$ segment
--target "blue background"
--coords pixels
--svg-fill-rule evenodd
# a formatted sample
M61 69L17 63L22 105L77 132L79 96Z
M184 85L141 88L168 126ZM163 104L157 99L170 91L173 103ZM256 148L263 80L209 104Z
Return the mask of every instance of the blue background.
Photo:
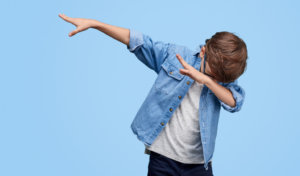
M124 44L95 29L89 29L69 38L68 34L77 27L59 18L58 14L63 13L71 17L95 19L105 23L129 29L135 29L149 36L154 40L186 46L192 50L219 31L233 32L244 40L247 45L249 59L247 69L239 79L239 83L247 93L241 112L233 113L221 110L217 141L213 161L214 176L264 176L268 175L277 176L299 174L299 110L298 72L299 58L299 1L195 1L163 1L159 0L145 1L134 0L126 1L77 1L22 1L0 1L1 33L0 56L0 176L41 176L122 175L139 176L147 174L149 155L144 154L144 146L131 131L130 126L132 121L151 88L156 78L155 72L149 69L138 60L133 53L129 52Z

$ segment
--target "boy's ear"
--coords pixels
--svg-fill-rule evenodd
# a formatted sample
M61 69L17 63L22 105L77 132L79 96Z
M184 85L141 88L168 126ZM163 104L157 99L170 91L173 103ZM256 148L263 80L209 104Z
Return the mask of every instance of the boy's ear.
M201 48L200 55L201 58L204 57L205 51L205 46L204 46Z

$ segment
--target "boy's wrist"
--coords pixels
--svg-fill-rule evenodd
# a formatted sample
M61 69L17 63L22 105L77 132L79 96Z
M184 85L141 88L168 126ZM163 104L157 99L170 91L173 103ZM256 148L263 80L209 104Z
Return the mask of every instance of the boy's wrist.
M204 83L207 87L209 87L215 83L217 83L217 80L212 79L209 77L208 76Z
M99 29L100 28L102 23L96 20L91 20L91 25L90 23L91 28L93 28L97 29L98 28Z
M213 80L207 76L206 75L206 79L205 79L203 84L208 85L210 85L211 84Z

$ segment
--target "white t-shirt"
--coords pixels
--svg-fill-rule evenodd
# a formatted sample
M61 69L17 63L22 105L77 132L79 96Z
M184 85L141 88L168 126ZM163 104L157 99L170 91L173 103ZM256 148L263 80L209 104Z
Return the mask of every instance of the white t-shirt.
M203 88L203 84L201 84L196 81L194 81L181 103L175 111L170 119L164 128L152 144L151 146L145 146L145 154L149 154L153 151L171 159L175 160L182 163L193 164L203 164L204 162L203 151L200 133L199 116L199 110L200 96Z

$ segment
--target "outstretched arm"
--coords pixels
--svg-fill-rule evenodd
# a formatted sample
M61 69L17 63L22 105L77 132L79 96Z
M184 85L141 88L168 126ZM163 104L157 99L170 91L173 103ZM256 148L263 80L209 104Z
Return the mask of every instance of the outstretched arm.
M76 26L77 28L69 33L70 37L82 31L92 28L96 29L121 42L125 44L130 52L135 54L138 59L148 67L153 70L158 74L160 70L162 64L168 55L167 52L171 44L158 41L153 41L151 37L147 35L145 35L140 32L136 30L123 28L103 23L96 20L91 19L79 18L72 18L67 16L63 14L58 14L62 19Z
M129 29L119 27L103 23L93 19L77 18L75 18L69 17L63 14L59 14L59 18L60 17L64 20L76 26L77 28L69 33L69 35L70 37L82 31L84 31L90 28L93 28L98 30L102 32L128 46L129 46L130 34L130 33Z

